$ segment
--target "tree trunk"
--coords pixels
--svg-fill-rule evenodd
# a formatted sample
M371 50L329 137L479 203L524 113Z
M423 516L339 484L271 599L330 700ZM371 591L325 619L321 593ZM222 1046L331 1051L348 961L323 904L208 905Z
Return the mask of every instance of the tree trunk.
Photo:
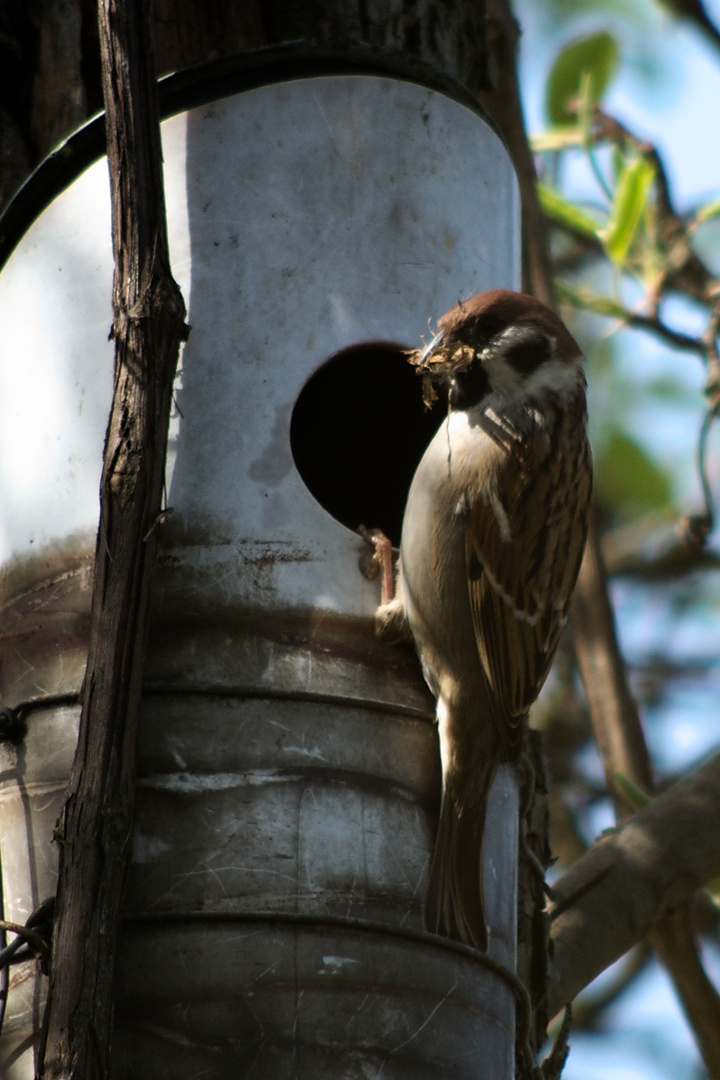
M116 343L114 397L106 438L101 486L101 512L95 559L89 655L83 691L79 739L68 793L58 832L60 868L50 986L40 1076L96 1078L107 1076L112 1013L112 989L120 906L133 823L136 733L150 586L154 564L163 486L169 410L179 347L185 333L183 300L170 272L167 246L157 98L150 8L140 0L102 0L99 8L109 161L113 203L113 235L115 262L113 335Z

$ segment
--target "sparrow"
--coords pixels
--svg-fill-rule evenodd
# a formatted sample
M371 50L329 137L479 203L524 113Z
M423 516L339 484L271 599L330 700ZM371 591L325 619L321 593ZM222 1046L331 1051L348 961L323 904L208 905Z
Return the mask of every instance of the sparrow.
M447 402L447 415L421 459L411 484L404 513L394 597L382 603L376 614L376 631L387 638L412 635L427 683L435 697L442 772L442 799L424 909L425 929L486 950L488 942L483 886L482 846L488 795L499 763L520 761L526 717L548 674L564 626L585 543L592 478L591 456L586 430L586 386L581 349L555 312L531 296L494 288L457 305L439 320L437 334L427 347L409 356L422 376L426 404L439 396Z

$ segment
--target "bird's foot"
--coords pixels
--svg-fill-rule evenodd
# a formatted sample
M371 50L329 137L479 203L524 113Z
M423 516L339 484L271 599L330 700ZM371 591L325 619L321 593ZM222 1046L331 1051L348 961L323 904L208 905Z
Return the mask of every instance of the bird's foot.
M412 636L402 600L398 597L394 597L389 602L382 604L375 613L374 622L376 636L389 644L397 644L403 641L412 640Z
M394 550L390 541L380 529L369 529L360 524L358 531L368 546L369 550L364 550L360 557L360 570L367 579L375 580L381 572L381 605L385 605L393 599L394 593Z
M388 643L392 644L411 639L411 633L401 598L395 595L395 584L394 563L397 552L392 546L391 542L380 529L369 529L361 525L357 530L368 546L360 556L360 569L364 576L370 580L374 580L381 574L381 602L376 612L374 621L376 636Z

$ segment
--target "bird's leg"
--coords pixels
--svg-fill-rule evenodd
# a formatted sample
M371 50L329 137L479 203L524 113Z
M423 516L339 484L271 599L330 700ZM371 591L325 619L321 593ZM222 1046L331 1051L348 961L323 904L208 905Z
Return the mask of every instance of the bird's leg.
M381 602L376 612L374 622L376 635L389 644L411 639L411 633L401 597L396 595L394 567L394 550L390 541L379 529L369 529L361 525L357 530L373 553L364 550L360 560L360 569L365 577L372 581L381 573Z
M391 542L380 529L369 529L361 524L357 530L372 550L372 554L364 551L360 559L360 570L368 580L374 580L381 572L381 606L387 605L394 597L395 589L393 562L393 550Z

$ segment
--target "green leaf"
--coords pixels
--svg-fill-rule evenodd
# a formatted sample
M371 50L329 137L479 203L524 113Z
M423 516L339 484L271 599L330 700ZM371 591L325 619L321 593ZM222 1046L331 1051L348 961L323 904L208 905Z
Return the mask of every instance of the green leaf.
M600 238L602 224L594 219L575 204L563 198L553 189L539 182L537 188L539 198L543 211L551 220L572 230L596 239Z
M653 164L644 158L638 157L628 163L621 172L616 189L604 238L606 251L612 262L619 266L624 264L646 207L655 174Z
M536 153L541 153L551 151L561 151L585 145L585 134L578 125L569 126L564 125L560 127L553 127L544 132L530 136L531 149Z
M576 122L576 116L569 106L579 97L583 75L589 75L588 99L592 106L599 102L617 68L618 60L618 46L614 38L605 30L574 40L559 53L554 62L548 77L545 93L545 110L550 123L560 125Z
M649 796L639 788L624 774L619 771L615 773L615 780L634 809L640 809L648 804L651 800Z
M617 144L613 143L611 151L610 160L612 175L615 184L616 186L625 165L625 159Z
M671 500L671 485L667 474L650 458L642 447L621 428L611 428L604 439L595 463L595 488L602 502L621 517L626 517L633 513L656 510L666 506Z

